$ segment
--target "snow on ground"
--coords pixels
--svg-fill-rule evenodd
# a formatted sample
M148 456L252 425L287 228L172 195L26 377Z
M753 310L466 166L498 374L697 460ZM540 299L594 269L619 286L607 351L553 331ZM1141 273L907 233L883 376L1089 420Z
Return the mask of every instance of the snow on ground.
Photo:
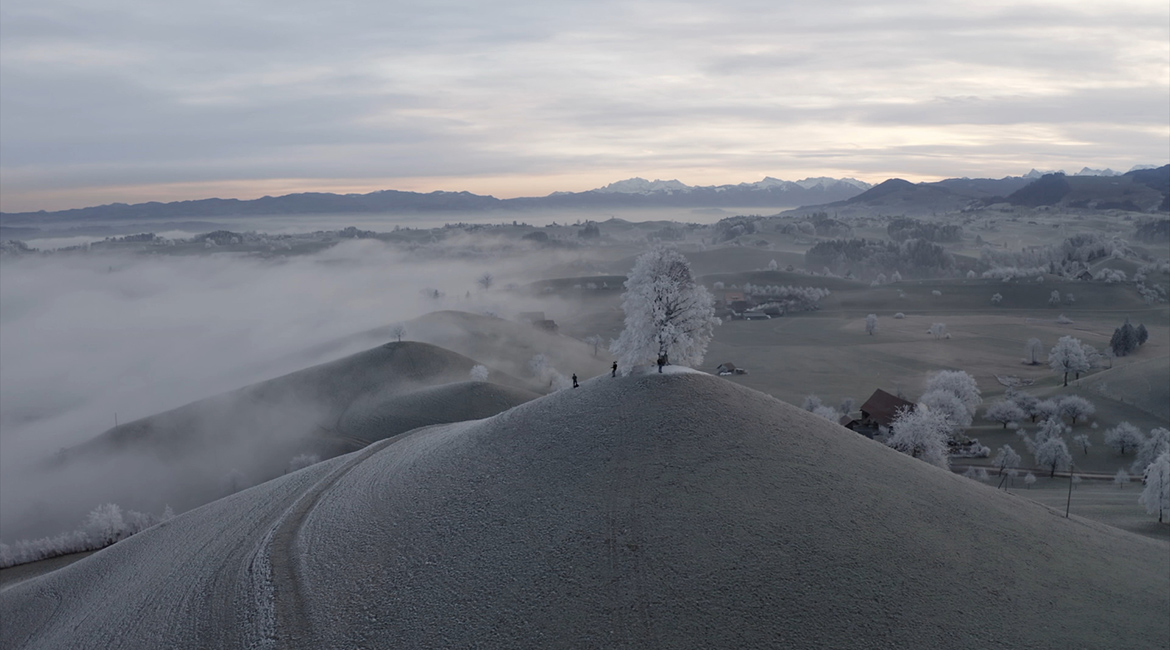
M421 429L217 501L48 575L0 590L1 647L292 647L658 647L1163 648L1170 639L1170 550L1166 545L1076 517L1066 519L1050 509L914 460L772 398L712 376L655 373L631 377L600 376L484 420Z

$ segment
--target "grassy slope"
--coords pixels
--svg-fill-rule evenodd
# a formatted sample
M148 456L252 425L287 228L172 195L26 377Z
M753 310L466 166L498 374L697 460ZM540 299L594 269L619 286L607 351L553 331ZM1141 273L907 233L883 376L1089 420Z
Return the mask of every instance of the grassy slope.
M344 478L306 521L307 545L354 558L372 549L385 574L321 605L312 615L317 628L331 627L333 644L347 645L366 635L424 645L440 631L446 644L522 645L525 637L577 645L793 647L1057 647L1064 643L1137 647L1164 638L1170 629L1150 612L1165 609L1169 594L1161 575L1170 570L1164 545L1077 518L1066 521L1051 511L907 458L775 400L716 378L698 375L612 379L605 376L459 430L424 432ZM317 594L331 584L328 559L314 558L304 564L306 585ZM420 602L404 617L395 603ZM367 498L356 505L348 495L356 489ZM342 540L330 536L338 527L350 532ZM395 520L393 533L376 522Z

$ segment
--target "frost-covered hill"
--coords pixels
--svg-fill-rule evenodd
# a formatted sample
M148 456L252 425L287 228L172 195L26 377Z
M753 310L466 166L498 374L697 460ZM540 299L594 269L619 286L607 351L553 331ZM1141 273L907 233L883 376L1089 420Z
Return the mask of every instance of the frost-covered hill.
M202 507L48 575L0 590L0 646L36 648L374 647L395 648L635 647L964 648L1163 647L1170 638L1170 555L1165 544L1054 511L916 461L770 397L705 374L653 375L611 379L608 374L514 408L487 420L425 428L286 476Z
M292 458L304 453L326 458L358 449L368 443L425 425L488 417L536 397L522 381L498 370L491 373L489 382L470 382L469 371L478 361L428 343L404 341L385 344L333 361L198 401L113 428L76 447L64 450L26 482L13 481L26 492L4 490L4 533L8 540L56 533L78 521L95 506L108 502L147 512L160 512L167 504L180 511L209 502L239 488L253 485L284 473ZM49 501L39 495L47 484L58 497Z

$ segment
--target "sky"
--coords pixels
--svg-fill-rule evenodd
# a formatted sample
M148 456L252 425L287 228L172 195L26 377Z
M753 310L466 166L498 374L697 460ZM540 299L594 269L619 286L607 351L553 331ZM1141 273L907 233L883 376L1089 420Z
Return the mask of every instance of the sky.
M791 180L820 175L868 180L1020 175L1030 170L1104 168L1125 171L1138 164L1166 164L1170 158L1170 5L1163 0L1100 2L725 1L679 2L393 0L148 2L144 0L5 0L0 7L0 209L11 212L124 202L274 195L300 191L466 190L503 198L592 189L628 177L675 179L694 185L751 182L769 176Z

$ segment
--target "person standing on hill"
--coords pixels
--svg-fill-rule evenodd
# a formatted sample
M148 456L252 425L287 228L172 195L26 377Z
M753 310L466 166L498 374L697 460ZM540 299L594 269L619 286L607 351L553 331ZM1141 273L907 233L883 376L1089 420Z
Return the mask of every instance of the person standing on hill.
M611 373L611 377L616 377L616 373L618 369L618 366L617 361L614 361L612 365Z
M666 355L660 355L657 360L658 372L661 374L663 371L663 367L666 363Z
M577 375L574 373L572 376L572 384L573 388L575 388L579 387Z

